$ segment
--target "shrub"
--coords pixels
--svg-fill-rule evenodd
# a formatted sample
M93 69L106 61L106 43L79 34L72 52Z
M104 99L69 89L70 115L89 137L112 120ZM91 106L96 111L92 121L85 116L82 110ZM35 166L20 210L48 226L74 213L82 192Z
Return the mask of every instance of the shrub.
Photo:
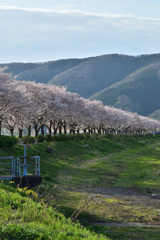
M97 134L96 136L95 134L93 138L92 136L94 135L84 134L70 134L68 135L64 134L60 134L58 135L54 135L53 138L54 141L65 141L76 140L74 141L79 140L85 139L89 140L87 139L93 139L91 138L95 139L98 139L99 135Z
M17 144L17 138L13 136L8 136L0 135L0 147L11 147Z
M69 140L70 136L71 135L62 134L58 134L60 135L54 135L53 138L54 141L65 141Z
M35 142L35 138L31 136L27 135L26 137L25 135L22 139L23 143L26 144L34 143Z
M53 140L53 139L52 135L49 134L45 136L45 141L48 142L52 142Z
M90 137L91 140L96 140L104 137L105 136L97 134L94 134L90 135Z
M39 143L40 143L44 142L45 138L44 136L40 134L39 136L38 134L37 141Z
M92 135L88 134L81 133L79 134L72 134L66 135L68 134L62 134L51 136L52 137L52 141L72 141L70 140L76 141L77 139L77 141L85 139L83 140L96 140L102 138L112 138L112 135L114 134L107 134L103 135L97 134L90 134Z

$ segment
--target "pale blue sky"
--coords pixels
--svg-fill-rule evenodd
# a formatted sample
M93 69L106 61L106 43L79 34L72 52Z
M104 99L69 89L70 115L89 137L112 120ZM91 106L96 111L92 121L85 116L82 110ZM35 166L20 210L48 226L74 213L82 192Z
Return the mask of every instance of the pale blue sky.
M137 0L133 1L129 0L58 0L0 0L0 59L0 63L15 62L41 62L65 58L80 58L112 53L116 53L134 55L156 53L160 52L160 0Z

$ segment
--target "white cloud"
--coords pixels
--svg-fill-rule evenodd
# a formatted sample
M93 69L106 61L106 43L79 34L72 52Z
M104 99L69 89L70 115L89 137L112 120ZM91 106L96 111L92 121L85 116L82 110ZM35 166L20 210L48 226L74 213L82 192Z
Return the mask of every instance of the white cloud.
M160 22L160 18L156 18L138 17L131 14L111 14L103 13L87 12L79 10L66 9L65 6L61 5L57 5L56 7L55 5L55 9L36 8L26 8L11 6L0 6L0 10L6 10L23 11L27 12L44 13L48 14L51 13L63 14L72 15L79 15L88 16L99 17L103 18L110 19L124 18L134 20L149 21L153 21ZM74 7L74 5L68 5L68 7Z

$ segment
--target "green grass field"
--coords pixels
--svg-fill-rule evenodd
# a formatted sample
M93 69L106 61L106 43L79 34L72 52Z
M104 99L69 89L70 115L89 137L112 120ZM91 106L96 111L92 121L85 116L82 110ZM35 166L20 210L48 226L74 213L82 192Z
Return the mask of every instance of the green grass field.
M159 239L160 230L159 226L160 214L160 136L156 135L109 135L104 138L97 138L69 141L56 141L48 143L31 144L27 149L27 155L39 155L41 158L41 174L43 178L42 186L35 188L41 198L45 198L45 203L62 213L67 217L70 217L74 221L78 220L87 228L99 234L101 233L111 239ZM11 148L0 149L0 156L15 155L13 156L23 155L23 146L19 144ZM53 150L50 153L48 147Z

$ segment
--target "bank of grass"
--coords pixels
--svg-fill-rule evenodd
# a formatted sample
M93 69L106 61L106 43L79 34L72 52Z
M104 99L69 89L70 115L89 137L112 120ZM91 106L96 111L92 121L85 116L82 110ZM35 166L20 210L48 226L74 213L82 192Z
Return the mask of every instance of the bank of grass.
M97 226L89 225L88 228L89 228L95 232L100 232L114 240L151 240L159 240L160 233L160 229L158 229L150 227L146 228L142 228L138 227L139 228L129 227L113 227Z
M159 159L160 151L159 136L143 136L117 136L93 140L85 140L61 142L45 143L33 146L33 151L41 156L42 161L41 164L42 174L48 183L49 184L51 183L63 185L67 187L76 186L82 186L86 185L100 187L114 186L121 187L133 188L139 191L157 193L159 190L160 184L159 179L160 163ZM53 149L53 154L47 153L47 148L48 146Z
M87 225L88 222L105 221L110 221L123 222L127 221L154 224L160 221L160 212L158 207L148 206L143 203L130 205L127 201L113 197L107 197L103 194L98 194L96 189L103 188L122 188L127 190L131 190L146 194L160 194L160 183L159 179L160 163L159 159L160 155L160 136L156 135L108 135L103 138L93 137L90 139L81 139L62 141L63 140L34 144L30 144L27 148L27 155L39 155L41 158L41 174L43 178L43 185L39 191L45 195L49 205L51 205L68 217L72 217L73 221L77 219L88 228L92 229L91 225ZM128 239L132 239L132 234L137 239L139 239L136 234L138 230L142 239L158 239L156 234L160 233L158 229L156 231L151 229L119 228L106 228L101 226L93 227L97 233L102 232L110 235L112 239ZM0 156L10 155L19 156L23 155L23 146L19 144L11 148L0 148ZM153 238L145 238L147 233ZM120 201L124 204L119 204Z
M94 233L88 230L83 227L78 223L73 223L70 219L66 219L63 214L58 213L54 208L50 207L43 202L45 201L39 198L38 194L30 190L24 190L20 189L16 190L10 186L5 186L7 185L1 182L0 185L0 238L3 239L21 240L25 239L34 240L50 239L61 240L71 240L80 239L97 240L99 239L104 240L109 238Z
M41 176L42 174L44 184L53 185L57 184L64 187L83 186L105 187L109 186L130 188L144 192L150 192L155 193L159 192L160 186L159 176L160 166L160 162L159 158L160 154L160 136L156 135L112 135L110 134L98 139L98 136L92 137L93 139L86 139L78 140L46 142L35 144L30 144L27 148L27 155L37 155L41 157ZM24 150L22 145L19 144L10 148L0 148L0 156L22 156Z

